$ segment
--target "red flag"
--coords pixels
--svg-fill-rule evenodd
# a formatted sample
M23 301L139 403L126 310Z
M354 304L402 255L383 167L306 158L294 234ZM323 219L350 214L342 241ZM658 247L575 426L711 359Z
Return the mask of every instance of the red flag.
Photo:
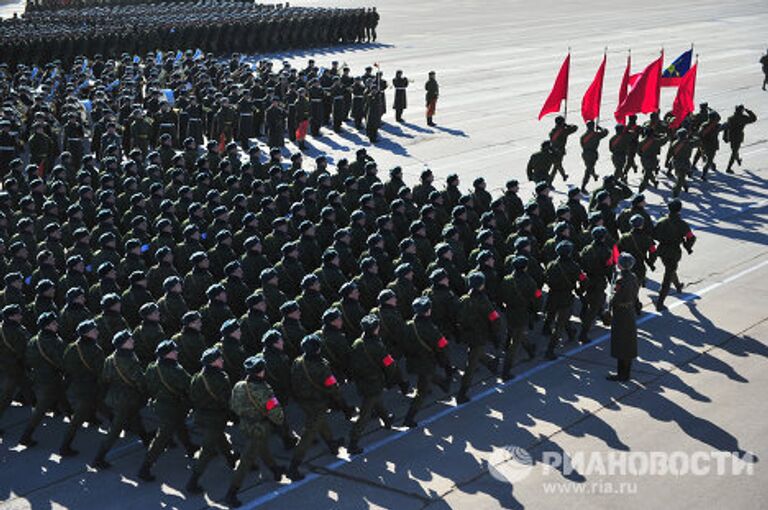
M674 101L672 111L674 115L674 120L671 126L674 129L680 125L688 114L694 111L694 103L695 85L697 70L697 64L694 64L685 75L681 78L677 93Z
M602 62L592 82L585 93L582 100L581 110L583 119L586 122L599 118L606 61L605 53Z
M663 54L659 58L647 66L637 81L627 94L626 98L619 105L615 113L617 119L638 113L650 113L659 110L660 90L661 74L663 58Z
M223 153L226 147L226 137L224 133L222 132L219 137L218 151L219 153Z
M622 104L626 98L628 89L630 85L631 61L631 57L629 54L627 58L627 63L622 79L619 90L618 105ZM625 124L626 120L624 116L615 115L617 122L621 124Z
M614 244L612 250L612 255L610 259L611 263L611 265L615 265L618 264L620 252L617 244Z
M539 120L548 113L559 112L562 100L567 100L569 76L570 58L570 52L562 64L552 89L543 106L538 117Z

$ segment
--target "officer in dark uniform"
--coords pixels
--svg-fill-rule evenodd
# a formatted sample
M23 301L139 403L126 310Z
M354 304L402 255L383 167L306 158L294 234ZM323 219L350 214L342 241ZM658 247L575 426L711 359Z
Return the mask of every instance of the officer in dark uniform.
M403 76L403 70L397 70L395 76L392 80L392 85L395 89L394 109L396 114L396 122L403 122L403 118L402 116L403 112L407 107L407 88L409 85L409 81L407 77Z
M0 394L0 419L19 391L27 400L31 400L31 391L30 382L26 373L26 367L25 352L31 335L23 324L23 307L16 303L7 303L2 310L2 316L3 322L0 328L0 369L4 375L2 394Z
M742 105L738 105L735 110L733 115L728 118L725 129L724 140L726 143L730 143L731 149L731 154L726 171L728 173L733 173L732 168L733 164L738 163L740 167L742 162L739 151L744 139L744 129L746 125L756 122L757 118L753 112Z
M557 116L555 119L555 125L549 134L549 140L551 143L553 157L552 158L553 167L547 181L552 182L558 171L565 182L569 178L562 165L562 161L566 152L567 138L573 133L577 132L577 126L567 124L563 116Z
M625 382L630 379L632 359L637 358L637 328L636 324L637 318L634 308L638 300L639 282L631 270L635 262L634 257L627 253L620 253L618 261L618 274L613 284L609 306L611 314L611 356L617 359L617 373L607 376L607 380Z

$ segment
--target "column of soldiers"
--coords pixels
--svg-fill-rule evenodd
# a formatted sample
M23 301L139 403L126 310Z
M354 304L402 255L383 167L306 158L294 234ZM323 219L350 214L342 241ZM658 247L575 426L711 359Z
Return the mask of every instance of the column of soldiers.
M37 165L40 176L50 171L62 153L66 153L64 164L79 167L84 158L89 166L92 156L99 159L110 157L110 164L122 165L125 155L138 166L145 165L151 148L155 148L164 168L174 165L189 169L200 165L217 166L223 158L236 173L241 165L236 155L238 145L250 152L253 139L263 137L271 147L282 147L287 139L305 150L307 135L321 136L324 125L341 132L347 123L366 130L370 141L376 141L386 106L387 81L369 66L361 76L353 77L349 68L333 61L328 69L318 67L312 59L300 70L284 62L281 68L268 61L261 61L252 66L236 54L226 60L218 60L211 54L188 51L182 54L148 54L143 59L125 54L118 60L78 57L69 69L57 62L41 68L18 65L14 73L9 65L0 64L0 96L3 106L0 116L0 177L7 176L12 161L28 150L30 163ZM399 70L393 79L395 118L402 123L407 103L408 80Z
M666 268L657 305L660 309L671 286L683 287L676 274L683 247L690 252L696 239L681 216L681 201L670 201L669 214L654 225L639 194L617 215L616 206L631 193L610 175L584 208L578 188L570 191L568 202L555 207L548 182L537 183L535 196L524 202L517 181L508 181L504 195L494 198L479 177L470 194L461 193L459 176L449 177L445 190L437 190L428 169L411 190L397 167L382 181L375 161L361 148L352 162L341 159L333 170L322 156L306 171L301 153L283 162L280 149L271 150L268 159L255 152L243 161L237 151L221 153L215 148L188 163L185 154L165 145L171 137L165 132L146 159L141 148L131 148L131 158L85 154L77 167L67 156L41 178L37 166L14 161L0 197L0 249L4 278L0 356L4 383L0 412L15 400L33 409L18 442L33 448L38 426L50 410L70 417L58 451L64 458L77 455L77 438L83 423L109 423L91 466L109 470L108 452L123 432L135 434L147 449L137 477L150 483L153 465L176 438L193 463L187 490L196 494L209 461L221 454L234 470L225 502L236 507L238 491L254 463L262 462L275 478L302 479L301 465L319 435L332 454L346 443L349 454L362 453L361 438L371 419L391 428L395 419L381 401L386 390L396 387L410 403L402 425L415 428L419 411L434 384L448 394L457 380L456 401L466 402L480 366L506 380L512 378L521 348L530 357L556 358L562 340L588 342L593 322L604 313L607 288L618 261L625 290L611 293L611 312L628 329L639 310L637 290L659 257ZM292 453L287 469L275 462L267 442L275 434ZM328 413L339 411L352 423L345 442L328 426ZM305 415L298 442L282 408L296 405ZM633 349L616 349L620 381L628 378ZM238 457L225 431L236 420L245 440ZM154 434L145 428L141 411L148 403L160 424ZM546 343L540 348L528 334L541 318ZM577 298L581 303L579 335L572 317ZM344 387L349 384L356 388L360 400L355 407ZM203 444L194 444L189 431L189 414Z
M206 0L201 2L113 4L56 10L35 11L0 21L0 60L14 66L19 63L40 65L58 59L68 64L78 55L85 54L89 59L99 54L111 59L126 51L135 54L197 47L220 56L236 52L253 53L343 44L375 42L379 15L374 9L357 8L353 9L291 7L233 1Z
M725 172L732 174L734 164L741 166L742 160L739 151L744 139L745 126L758 120L754 112L741 105L736 106L733 114L724 122L718 112L709 107L708 103L701 103L698 111L690 113L678 123L671 111L661 119L658 112L651 113L647 122L642 125L637 124L637 115L631 115L625 124L617 124L613 135L608 138L608 148L614 170L613 175L617 182L627 183L630 171L642 174L638 192L643 192L650 186L659 187L659 175L662 171L673 180L672 195L676 197L689 190L689 182L699 170L697 164L702 163L700 179L707 182L710 171L717 171L715 158L720 147L720 138L730 145L731 153ZM546 181L552 183L559 172L565 182L569 178L562 166L568 136L577 131L577 126L566 123L564 116L558 116L547 140L542 143L539 151L531 155L527 168L527 176L532 182ZM580 142L585 169L580 188L584 194L591 179L598 180L596 168L601 140L610 134L607 129L599 126L593 121L588 121L580 138ZM667 154L662 154L662 149L668 144ZM636 160L639 155L640 166Z

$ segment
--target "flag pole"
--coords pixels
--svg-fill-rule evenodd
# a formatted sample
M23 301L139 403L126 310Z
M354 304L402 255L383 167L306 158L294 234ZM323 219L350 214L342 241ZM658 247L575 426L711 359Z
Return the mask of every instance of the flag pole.
M570 77L570 58L571 48L569 45L568 50L568 75L567 73L568 78L566 84L566 91L564 103L564 118L567 122L567 116L568 108L567 110L568 102L568 92Z
M598 113L596 121L596 126L599 127L600 121L601 104L602 100L602 88L601 86L600 101L598 105ZM607 56L607 46L605 46L604 49L604 61L606 60Z

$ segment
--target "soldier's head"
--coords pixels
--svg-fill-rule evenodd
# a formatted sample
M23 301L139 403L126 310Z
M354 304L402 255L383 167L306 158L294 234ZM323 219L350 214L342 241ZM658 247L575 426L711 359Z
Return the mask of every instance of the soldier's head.
M562 116L558 115L555 119L555 124L558 126L564 125L565 123L565 118Z
M202 328L202 319L201 314L197 311L188 311L183 315L181 319L182 327L185 329L189 329L200 332Z
M165 339L159 343L155 350L155 354L158 360L167 360L176 361L178 357L178 346L174 341L169 339Z
M131 331L127 329L118 332L114 337L112 341L112 344L115 349L122 350L134 350L134 340Z
M394 291L390 289L383 289L376 298L380 306L395 307L397 306L397 297Z
M92 320L88 319L79 323L76 329L77 335L81 338L89 340L96 340L98 337L98 331L96 323Z
M380 326L380 322L378 317L373 314L369 314L362 318L360 324L362 330L365 336L376 336L379 334Z
M209 268L209 260L207 254L204 252L200 251L192 254L190 260L195 267L201 270L205 270Z
M200 359L201 363L204 367L212 367L219 370L223 369L223 357L222 353L220 349L216 347L212 347L205 350L202 354Z
M682 201L676 198L674 199L673 199L667 204L669 212L672 214L678 214L681 212L682 208Z
M76 305L85 306L85 291L80 287L74 287L67 290L65 297L66 303L69 305Z
M350 281L345 283L339 288L339 293L343 300L349 300L358 301L360 294L359 288L355 282Z
M282 317L285 319L300 320L301 316L301 312L300 308L298 304L295 300L289 300L282 304L279 309Z
M635 258L630 253L622 252L619 256L618 261L618 265L621 270L625 271L629 271L634 267L635 263Z
M181 294L182 290L182 281L180 277L174 275L166 278L163 282L163 287L164 291L168 294Z
M742 104L736 106L735 111L738 114L740 114L744 112L745 108L746 107Z
M594 131L595 127L595 122L591 120L586 122L586 129L589 131Z
M645 220L643 216L639 214L634 214L630 219L629 223L632 228L636 230L641 230L644 226Z
M129 280L131 287L135 287L146 288L147 286L147 279L146 274L142 271L134 271L129 275Z
M54 333L58 332L58 315L52 311L41 313L36 322L39 331L48 331Z
M225 287L221 284L217 284L210 285L206 290L206 296L210 304L211 303L216 302L223 303L227 303L227 293Z
M22 320L22 307L18 304L10 304L3 307L2 312L2 317L3 321L7 321L19 324Z
M409 280L413 280L413 271L412 267L410 263L403 263L398 265L395 271L395 276L399 279Z
M248 378L264 379L266 372L266 363L262 354L258 354L248 358L243 363L244 372Z
M574 246L572 242L567 240L563 240L558 243L555 249L557 256L561 258L567 259L571 257L573 252Z
M324 312L322 316L323 325L332 327L338 330L341 330L343 326L343 314L337 307L333 307L328 309Z
M412 308L414 312L415 316L427 317L431 315L432 304L430 298L426 296L422 296L415 299L412 304Z
M485 274L476 271L471 273L467 277L467 284L471 291L478 292L484 290L486 281Z
M528 258L523 255L516 255L512 261L512 265L513 269L517 272L523 272L527 269L528 265Z
M608 233L607 229L602 226L596 226L591 231L591 235L594 241L598 243L603 243Z
M236 319L228 319L221 325L220 330L220 334L222 338L231 338L239 341L241 337L241 331L240 322Z
M157 304L153 302L149 302L142 305L139 309L139 315L143 321L157 323L160 319L160 310Z
M304 337L301 342L301 349L304 354L306 358L314 358L320 355L321 346L321 342L319 337L315 334L311 334Z

